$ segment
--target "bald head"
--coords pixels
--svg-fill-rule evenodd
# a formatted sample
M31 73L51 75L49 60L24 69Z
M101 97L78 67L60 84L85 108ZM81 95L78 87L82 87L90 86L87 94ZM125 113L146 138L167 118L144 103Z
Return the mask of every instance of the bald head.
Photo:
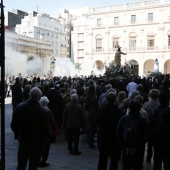
M30 99L40 102L39 101L42 94L41 90L37 87L35 87L31 89L29 95L30 95Z

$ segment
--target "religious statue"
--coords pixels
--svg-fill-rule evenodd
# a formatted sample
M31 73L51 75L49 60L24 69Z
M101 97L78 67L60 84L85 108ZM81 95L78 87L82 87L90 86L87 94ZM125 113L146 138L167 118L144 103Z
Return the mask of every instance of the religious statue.
M121 47L120 46L116 47L118 48L117 52L115 54L115 61L116 65L119 65L120 67L121 63L121 54L126 55L128 53L124 53L121 51Z
M159 63L157 59L157 57L154 62L154 71L152 72L157 73L159 72Z

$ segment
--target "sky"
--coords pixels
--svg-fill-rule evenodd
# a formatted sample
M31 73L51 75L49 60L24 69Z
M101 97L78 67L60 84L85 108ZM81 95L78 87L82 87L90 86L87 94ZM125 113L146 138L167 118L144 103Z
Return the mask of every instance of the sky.
M48 14L52 16L56 16L58 14L58 10L61 9L72 9L77 8L90 6L91 7L95 7L106 6L111 5L128 3L133 2L137 2L141 0L118 0L120 1L114 0L3 0L3 3L5 7L4 10L6 11L10 11L13 9L17 9L28 12L29 11L39 11L39 12Z

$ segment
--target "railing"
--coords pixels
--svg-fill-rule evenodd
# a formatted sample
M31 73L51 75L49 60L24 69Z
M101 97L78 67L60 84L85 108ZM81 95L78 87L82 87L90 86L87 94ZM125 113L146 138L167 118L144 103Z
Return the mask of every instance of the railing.
M130 24L134 24L138 22L137 21L136 19L131 19L130 22Z
M159 0L149 0L147 1L143 1L131 3L127 3L123 4L113 5L102 7L90 8L90 12L99 12L113 10L119 10L127 8L131 8L140 7L153 5L160 4L165 4L170 3L170 0L165 0L162 2Z
M155 21L155 18L148 18L147 17L146 22L150 23Z

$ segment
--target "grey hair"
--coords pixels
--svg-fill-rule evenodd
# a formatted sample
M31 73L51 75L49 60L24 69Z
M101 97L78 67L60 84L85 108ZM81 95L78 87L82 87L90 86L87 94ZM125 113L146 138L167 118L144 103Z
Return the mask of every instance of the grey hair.
M41 97L39 102L42 106L47 107L47 106L49 102L48 98L46 96L42 96L44 97Z
M75 101L79 98L78 97L77 94L72 94L71 97L72 100Z
M30 99L34 100L39 101L40 98L42 94L41 90L37 87L33 87L30 91L29 93Z
M70 91L70 95L75 94L77 94L77 90L75 89L71 89Z

